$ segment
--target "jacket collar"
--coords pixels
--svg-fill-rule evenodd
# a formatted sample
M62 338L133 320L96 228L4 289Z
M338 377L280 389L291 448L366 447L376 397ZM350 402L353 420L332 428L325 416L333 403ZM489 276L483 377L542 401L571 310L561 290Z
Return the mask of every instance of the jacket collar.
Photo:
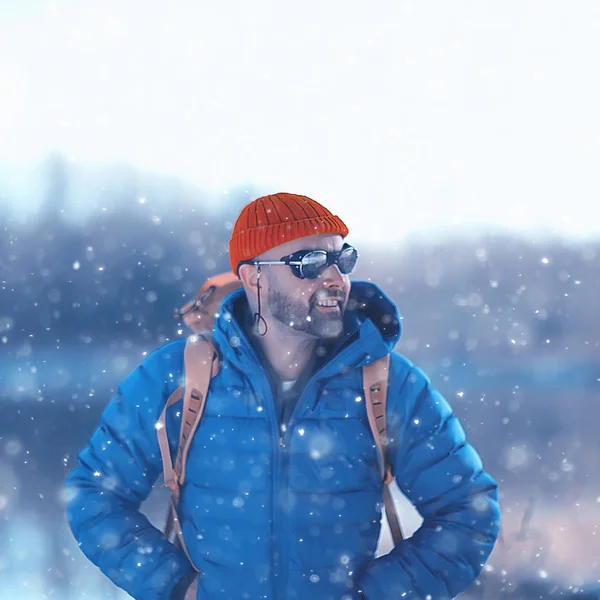
M317 377L330 377L354 368L361 367L391 352L401 336L401 317L397 307L376 284L364 281L352 281L348 304L344 317L344 332L335 342L327 361L318 372ZM214 339L224 359L233 363L244 372L254 372L259 368L263 368L260 357L247 333L243 323L251 316L245 292L243 288L234 291L224 298L214 325Z

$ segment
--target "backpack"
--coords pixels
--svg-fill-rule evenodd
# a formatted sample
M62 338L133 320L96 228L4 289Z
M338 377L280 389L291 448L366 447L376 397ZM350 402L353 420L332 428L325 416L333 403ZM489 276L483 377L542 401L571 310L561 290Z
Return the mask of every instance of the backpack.
M190 301L174 314L175 318L182 319L195 333L187 338L184 353L184 365L185 383L171 394L158 420L157 433L163 468L164 486L170 488L170 502L164 534L166 538L182 549L194 569L198 571L191 558L184 540L177 512L180 486L185 482L187 456L191 440L200 422L205 404L211 379L218 373L220 368L218 352L214 346L210 337L215 316L224 297L232 291L241 287L241 283L233 273L225 273L209 279L198 291L194 300ZM386 408L389 362L389 354L362 368L364 394L369 424L377 445L382 479L384 484L383 491L384 507L394 544L398 544L403 538L400 524L391 492L390 485L394 479L391 467L385 464L384 446L386 442ZM175 462L172 461L166 429L166 414L168 409L183 398L183 405L178 448Z

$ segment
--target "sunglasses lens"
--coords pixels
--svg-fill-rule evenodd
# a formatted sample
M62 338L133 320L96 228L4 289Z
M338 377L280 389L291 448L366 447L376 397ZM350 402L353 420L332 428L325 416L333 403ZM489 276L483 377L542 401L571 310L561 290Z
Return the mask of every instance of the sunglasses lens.
M338 265L340 270L342 274L348 274L352 272L356 264L358 256L357 250L353 247L349 247L344 250L340 256L338 261Z
M302 259L301 271L304 277L310 279L314 279L320 276L325 270L327 266L327 257L326 253L319 251L311 252L305 255Z

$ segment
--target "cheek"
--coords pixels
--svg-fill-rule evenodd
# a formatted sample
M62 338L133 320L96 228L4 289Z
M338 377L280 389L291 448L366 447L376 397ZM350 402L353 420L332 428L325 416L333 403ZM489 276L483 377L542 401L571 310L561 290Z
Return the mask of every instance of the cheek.
M292 292L292 297L297 300L301 300L308 304L316 288L310 285L306 285L300 280L298 280L299 283L294 285Z
M350 277L347 275L344 276L343 291L345 298L344 302L344 306L347 306L348 301L350 292L351 290L351 284Z
M349 294L351 287L351 283L350 276L348 275L344 275L343 278L344 283L343 284L343 289L346 296L347 298Z
M306 280L302 280L296 277L288 270L288 273L280 277L278 281L273 283L290 298L295 301L300 301L308 304L309 301L316 288L314 285L309 284Z

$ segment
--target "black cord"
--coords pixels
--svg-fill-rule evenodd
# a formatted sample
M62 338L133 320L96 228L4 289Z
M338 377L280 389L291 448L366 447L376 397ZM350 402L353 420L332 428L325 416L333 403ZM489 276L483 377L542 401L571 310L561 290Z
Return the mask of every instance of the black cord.
M260 278L261 272L261 265L259 264L257 268L258 276L257 282L258 292L258 312L254 314L254 325L259 335L264 336L266 335L268 329L268 325L265 319L261 314L261 298L260 294L261 290ZM260 332L260 326L261 320L264 325L264 332Z

